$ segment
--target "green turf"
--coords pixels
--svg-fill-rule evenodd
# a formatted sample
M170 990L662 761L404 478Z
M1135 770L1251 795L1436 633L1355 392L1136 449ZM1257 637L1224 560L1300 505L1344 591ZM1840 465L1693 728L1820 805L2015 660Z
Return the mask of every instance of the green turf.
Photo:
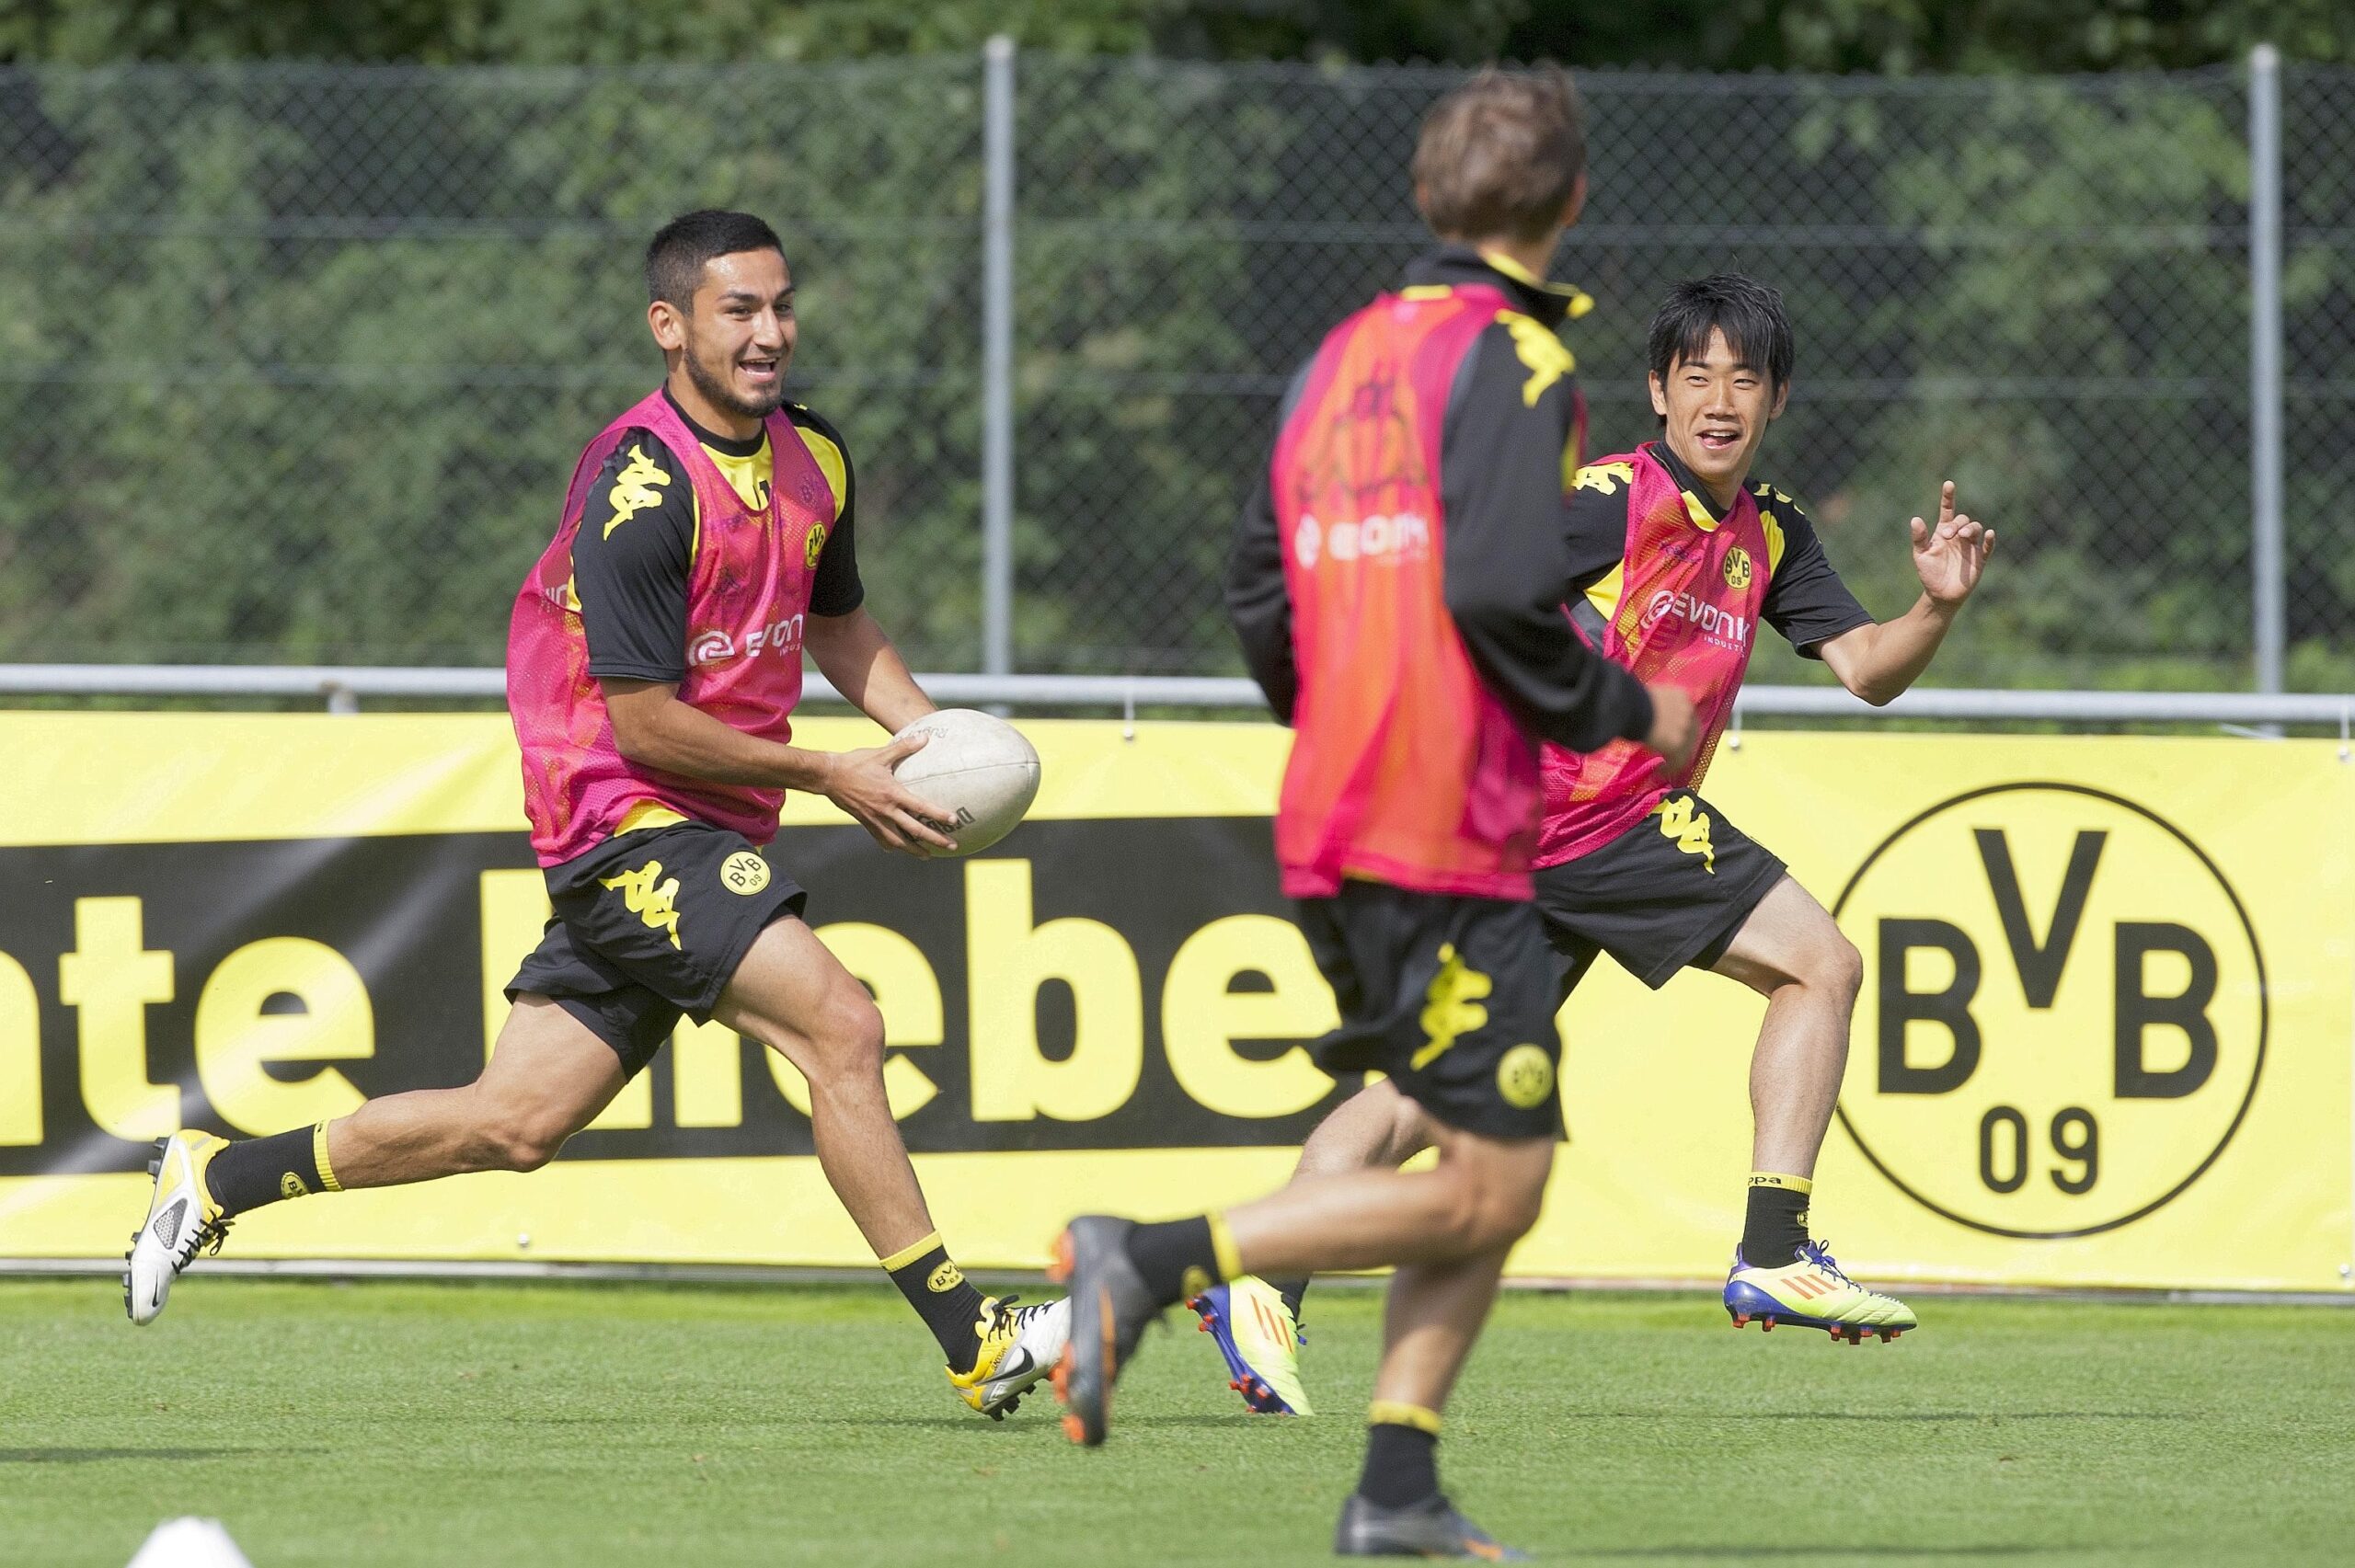
M161 1323L131 1328L110 1282L0 1283L0 1563L120 1568L154 1522L184 1512L222 1517L258 1568L384 1565L870 1563L1251 1563L1319 1561L1338 1501L1352 1482L1378 1322L1372 1292L1330 1288L1313 1302L1310 1375L1329 1415L1296 1422L1244 1416L1191 1322L1150 1338L1121 1391L1110 1445L1086 1453L1062 1439L1049 1398L996 1426L953 1407L920 1332L886 1290L270 1284L198 1276L183 1284ZM1820 1333L1733 1333L1706 1297L1508 1296L1452 1412L1443 1458L1457 1499L1499 1533L1559 1562L2347 1562L2355 1546L2355 1312L2319 1309L1927 1300L1928 1330L1892 1345L1833 1346Z

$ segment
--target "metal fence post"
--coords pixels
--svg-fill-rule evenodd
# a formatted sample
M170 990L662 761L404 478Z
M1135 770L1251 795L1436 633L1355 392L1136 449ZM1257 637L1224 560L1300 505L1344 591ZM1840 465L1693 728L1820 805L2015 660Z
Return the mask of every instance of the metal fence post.
M2282 226L2280 56L2273 45L2260 44L2248 56L2250 192L2249 212L2252 547L2256 690L2271 694L2282 689L2285 629L2283 518L2283 404L2281 277Z
M1006 674L1014 668L1012 644L1014 467L1013 338L1015 44L1008 35L991 36L984 47L983 154L984 163L982 406L982 670L990 674Z

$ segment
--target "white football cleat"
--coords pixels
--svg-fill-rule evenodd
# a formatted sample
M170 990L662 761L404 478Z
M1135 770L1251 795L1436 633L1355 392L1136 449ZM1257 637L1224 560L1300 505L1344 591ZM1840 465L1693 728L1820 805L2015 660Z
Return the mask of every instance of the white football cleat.
M201 1250L217 1253L230 1223L210 1195L203 1175L213 1156L227 1146L227 1140L199 1131L183 1131L158 1142L158 1156L148 1167L155 1184L147 1219L133 1236L124 1279L126 1313L136 1325L150 1323L162 1312L174 1280Z
M1019 1397L1051 1373L1063 1355L1069 1337L1070 1310L1067 1299L1029 1306L1017 1305L1018 1297L986 1298L976 1327L981 1350L971 1371L948 1375L959 1398L972 1409L998 1421L1017 1408Z

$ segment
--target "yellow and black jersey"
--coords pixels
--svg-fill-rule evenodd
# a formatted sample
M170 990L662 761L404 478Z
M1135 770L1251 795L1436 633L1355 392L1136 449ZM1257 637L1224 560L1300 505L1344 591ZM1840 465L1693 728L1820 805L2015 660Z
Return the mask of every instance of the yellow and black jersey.
M677 682L686 675L688 585L701 527L695 487L661 439L647 429L625 431L592 483L588 515L602 515L600 498L607 498L611 515L627 518L628 527L580 528L573 544L572 571L593 677ZM833 488L836 509L815 569L809 611L815 615L847 615L864 601L855 543L855 475L844 439L831 424L799 405L783 406ZM774 458L765 429L748 440L732 439L706 430L686 416L673 398L672 406L748 508L767 507Z
M1759 615L1805 656L1817 658L1821 644L1873 621L1834 569L1809 517L1789 496L1763 481L1749 486L1760 510L1780 532L1783 546L1774 562ZM1622 569L1629 537L1628 490L1622 465L1619 484L1582 482L1571 489L1564 511L1575 589L1583 595ZM1649 448L1687 497L1689 505L1721 521L1725 513L1662 439ZM1600 637L1599 623L1591 624L1572 609L1591 639Z

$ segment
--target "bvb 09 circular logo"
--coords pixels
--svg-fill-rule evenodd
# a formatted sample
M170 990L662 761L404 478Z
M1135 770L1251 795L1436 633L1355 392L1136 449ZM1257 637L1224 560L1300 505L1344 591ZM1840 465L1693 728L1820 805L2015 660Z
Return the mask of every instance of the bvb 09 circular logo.
M1924 811L1877 847L1848 883L1832 912L1865 956L1864 993L1838 1116L1871 1163L1914 1201L1959 1224L2006 1237L2059 1238L2109 1230L2148 1215L2190 1186L2220 1157L2246 1114L2262 1069L2268 1024L2264 966L2251 922L2220 869L2186 834L2143 807L2104 792L2062 784L2020 784L1972 791Z

